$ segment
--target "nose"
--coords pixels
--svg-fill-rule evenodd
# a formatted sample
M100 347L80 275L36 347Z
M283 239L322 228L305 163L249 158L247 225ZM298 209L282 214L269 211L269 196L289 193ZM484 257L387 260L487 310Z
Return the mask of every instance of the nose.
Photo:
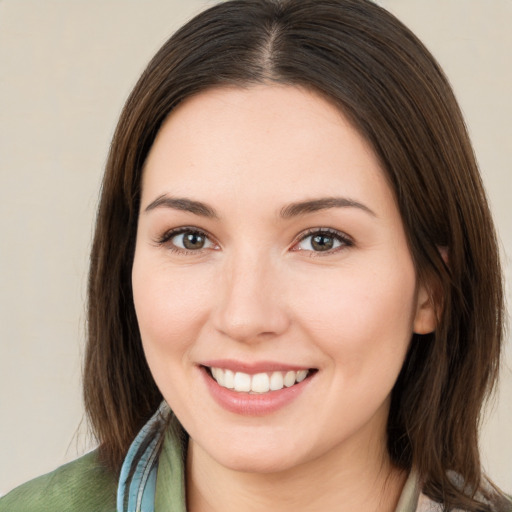
M290 320L282 290L282 280L279 270L268 258L254 255L244 256L239 255L226 264L221 277L217 308L214 313L214 327L222 334L240 342L253 343L278 336L287 330Z

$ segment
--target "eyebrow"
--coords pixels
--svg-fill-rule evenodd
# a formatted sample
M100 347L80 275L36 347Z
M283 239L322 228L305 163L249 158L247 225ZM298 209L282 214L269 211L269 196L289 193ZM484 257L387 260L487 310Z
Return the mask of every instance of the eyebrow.
M363 204L350 198L338 197L328 197L311 200L291 203L280 210L280 217L286 219L323 210L334 208L357 208L375 217L378 216L370 208ZM196 215L215 219L219 219L219 215L214 208L202 202L193 200L186 198L175 198L165 195L161 195L152 202L145 209L145 213L158 208L163 207L192 213Z
M307 201L292 203L281 209L280 216L285 219L322 210L333 208L357 208L369 214L374 217L377 217L374 211L365 205L349 198L339 197L326 197Z
M145 208L145 213L160 207L164 207L182 211L186 211L204 217L217 219L220 217L213 208L201 202L185 198L175 198L164 195L157 198Z

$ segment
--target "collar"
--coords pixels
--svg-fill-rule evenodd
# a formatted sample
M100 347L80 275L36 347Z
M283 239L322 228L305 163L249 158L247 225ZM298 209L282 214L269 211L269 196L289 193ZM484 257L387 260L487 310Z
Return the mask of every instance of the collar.
M159 459L159 452L165 437L166 428L171 415L170 409L163 401L159 408L142 429L131 444L121 469L117 493L117 512L154 512L156 488ZM178 463L175 468L183 468Z
M117 494L117 512L153 512L157 510L165 510L169 512L186 512L185 469L185 463L187 448L187 435L164 401L158 410L143 428L133 442L122 465ZM442 507L428 498L420 492L418 473L413 469L410 473L404 487L395 512L434 512L441 511Z

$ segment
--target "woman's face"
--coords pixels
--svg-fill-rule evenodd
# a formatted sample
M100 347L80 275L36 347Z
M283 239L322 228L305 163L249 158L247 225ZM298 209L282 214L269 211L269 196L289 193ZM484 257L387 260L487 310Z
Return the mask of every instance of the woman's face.
M215 462L233 469L264 472L282 470L325 457L346 455L367 457L369 448L383 449L390 394L405 357L413 330L424 333L433 329L433 315L423 287L419 287L395 200L373 151L340 111L316 94L295 87L274 85L209 90L185 101L164 123L150 152L144 169L141 204L132 277L135 307L147 361L159 389L191 437L195 448Z

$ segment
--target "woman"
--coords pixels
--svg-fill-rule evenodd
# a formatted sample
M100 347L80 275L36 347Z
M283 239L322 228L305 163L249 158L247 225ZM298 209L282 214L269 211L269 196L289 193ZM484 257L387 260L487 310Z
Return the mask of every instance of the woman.
M238 0L222 3L197 16L170 39L152 60L128 100L115 134L105 175L92 253L89 287L89 335L85 365L84 394L87 411L100 445L98 451L14 491L0 502L3 510L115 510L139 510L291 510L512 510L509 502L481 473L477 442L479 410L496 380L502 336L503 303L500 271L493 225L462 116L442 71L416 37L388 13L367 0Z

